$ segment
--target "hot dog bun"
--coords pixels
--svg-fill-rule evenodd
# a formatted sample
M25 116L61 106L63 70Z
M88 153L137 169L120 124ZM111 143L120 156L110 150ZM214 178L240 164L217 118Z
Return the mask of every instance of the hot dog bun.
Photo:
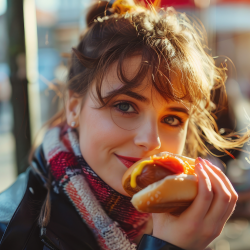
M137 210L141 212L156 213L168 212L172 214L177 215L184 211L192 202L196 196L198 191L197 178L193 171L188 171L184 170L183 173L173 174L169 175L162 179L151 184L144 188L139 187L141 186L136 185L136 187L131 187L131 177L132 173L138 169L138 166L143 164L143 162L150 161L152 157L150 158L146 158L139 161L132 165L125 173L122 180L123 187L128 194L133 197L131 201L134 206ZM190 158L179 155L166 152L163 152L155 156L160 157L166 157L171 156L179 159L191 166L194 170L195 160Z

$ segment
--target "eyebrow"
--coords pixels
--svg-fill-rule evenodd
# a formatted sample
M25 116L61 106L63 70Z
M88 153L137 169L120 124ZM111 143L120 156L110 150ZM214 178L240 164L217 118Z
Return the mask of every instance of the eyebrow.
M123 94L131 97L145 103L150 103L150 100L146 97L135 92L131 91L127 91L124 93Z
M189 113L188 109L181 107L168 107L166 110L168 111L181 112L186 114L189 115Z

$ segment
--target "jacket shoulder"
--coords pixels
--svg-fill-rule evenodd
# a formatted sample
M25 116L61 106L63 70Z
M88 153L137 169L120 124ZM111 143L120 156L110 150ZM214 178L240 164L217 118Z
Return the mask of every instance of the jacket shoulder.
M26 245L25 240L33 234L35 230L40 230L37 226L37 219L39 215L41 207L46 196L47 192L46 188L44 186L45 179L37 171L44 173L43 168L44 170L44 163L42 163L42 152L40 146L36 151L32 163L32 167L29 167L24 173L20 174L15 182L10 187L0 194L0 250L11 249L15 249L15 244L22 246Z
M10 187L0 194L0 223L4 223L7 224L10 220L15 211L22 199L26 189L27 183L28 174L28 170L24 173L20 174L15 182Z
M23 173L19 175L14 183L8 188L0 194L0 223L4 223L5 224L9 223L9 222L17 208L24 196L26 189L32 187L27 187L28 179L30 175L30 171L34 172L35 175L41 185L44 185L46 181L46 178L43 178L42 175L46 177L48 174L48 170L46 169L46 165L44 159L43 152L40 145L40 147L35 151L34 157L32 163L32 168L30 167ZM43 174L39 175L35 173L36 170ZM32 188L31 191L32 193Z

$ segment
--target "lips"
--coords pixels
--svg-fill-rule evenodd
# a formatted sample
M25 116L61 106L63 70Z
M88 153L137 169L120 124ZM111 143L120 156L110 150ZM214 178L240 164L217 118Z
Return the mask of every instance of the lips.
M129 168L136 162L142 159L140 158L130 157L118 155L116 155L119 160L128 168Z

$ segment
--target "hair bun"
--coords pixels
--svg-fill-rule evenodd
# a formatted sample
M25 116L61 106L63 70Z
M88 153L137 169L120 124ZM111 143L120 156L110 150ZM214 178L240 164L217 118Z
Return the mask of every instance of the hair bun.
M109 10L112 6L112 3L111 3L107 1L100 1L91 6L86 16L86 18L87 26L89 27L97 17L101 17L101 18L105 16L106 15L108 16L112 14Z
M136 10L137 6L135 4L133 0L117 0L113 3L112 8L113 9L115 13L121 14L125 14L126 12L130 12L134 10Z

